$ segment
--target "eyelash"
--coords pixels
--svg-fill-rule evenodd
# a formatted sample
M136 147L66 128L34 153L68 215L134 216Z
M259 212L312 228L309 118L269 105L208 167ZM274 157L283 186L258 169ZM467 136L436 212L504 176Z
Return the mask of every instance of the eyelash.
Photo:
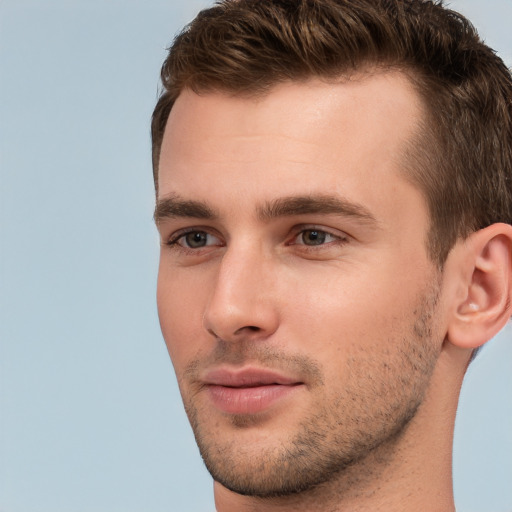
M330 242L309 245L306 243L287 243L287 245L295 245L300 246L302 250L307 250L312 251L327 247L331 247L333 244L338 245L348 242L348 238L345 234L339 233L334 233L322 227L311 225L304 225L298 227L292 238L293 242L299 237L307 232L320 234L331 237L335 239Z
M299 246L300 250L309 252L321 250L330 247L334 244L338 246L346 244L349 240L347 235L340 233L336 234L324 228L313 225L301 225L296 228L293 235L285 245L288 246ZM213 234L207 229L203 229L199 228L188 229L176 232L171 237L165 244L174 249L182 251L186 253L195 255L199 254L202 249L206 249L210 247L220 247L224 244L213 244L195 248L180 244L180 240L191 234L201 234L221 238ZM294 243L297 238L307 232L316 232L320 234L332 237L335 240L325 243L321 243L317 245L309 245L305 243Z
M188 247L180 243L180 240L184 239L188 235L195 234L193 233L200 234L198 233L204 234L207 236L215 236L216 238L220 238L210 232L206 229L196 228L179 231L173 234L170 239L166 243L166 245L172 248L178 250L183 251L190 254L197 254L200 250L205 248L212 247L212 245L208 245L203 247L196 248Z

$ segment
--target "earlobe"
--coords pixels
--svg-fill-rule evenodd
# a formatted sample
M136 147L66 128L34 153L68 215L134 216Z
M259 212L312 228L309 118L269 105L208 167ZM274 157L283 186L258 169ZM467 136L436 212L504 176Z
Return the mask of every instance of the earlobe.
M461 286L465 288L460 300L455 306L448 330L448 340L453 344L463 348L476 348L484 344L498 333L512 315L512 225L497 223L489 226L472 234L464 243L464 264L468 267L462 275L467 276Z

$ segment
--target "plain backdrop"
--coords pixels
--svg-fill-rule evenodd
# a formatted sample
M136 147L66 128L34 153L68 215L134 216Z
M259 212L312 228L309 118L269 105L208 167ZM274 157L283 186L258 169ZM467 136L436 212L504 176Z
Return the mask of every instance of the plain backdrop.
M149 119L157 96L160 65L175 34L207 2L165 0L0 0L0 501L0 512L213 512L212 481L203 466L181 404L171 365L160 332L154 303L159 240L152 222L153 190L150 161ZM455 492L459 512L511 512L512 506L512 332L510 327L490 343L471 366L463 389L456 429L454 461ZM490 45L498 51L508 64L512 63L512 2L508 0L457 0L450 4L470 17Z

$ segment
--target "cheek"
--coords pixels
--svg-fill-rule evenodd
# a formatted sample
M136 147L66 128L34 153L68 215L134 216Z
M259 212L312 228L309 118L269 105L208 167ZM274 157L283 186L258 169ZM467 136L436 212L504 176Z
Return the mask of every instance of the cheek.
M329 273L323 269L309 274L309 279L293 290L294 307L288 307L287 329L293 330L296 335L286 336L291 339L299 337L302 341L304 350L313 351L317 357L327 364L332 360L344 360L350 347L365 347L369 350L386 351L387 340L393 337L393 333L409 331L414 321L415 309L419 295L423 290L409 271L399 272L394 263L386 265L379 265L360 267L353 266L347 270L333 269ZM410 282L405 276L411 277ZM410 283L417 283L413 287Z
M205 287L195 286L186 279L180 278L179 274L171 272L161 265L158 276L157 293L157 303L159 319L162 332L170 357L176 369L190 360L192 354L196 354L199 349L200 341L205 336L202 328L204 295Z

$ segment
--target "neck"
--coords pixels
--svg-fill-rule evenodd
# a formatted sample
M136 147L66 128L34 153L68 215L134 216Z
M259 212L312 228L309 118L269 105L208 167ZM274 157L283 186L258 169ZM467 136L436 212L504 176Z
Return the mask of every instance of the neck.
M412 510L428 510L432 512L454 512L452 477L452 449L454 424L459 392L469 356L468 351L463 351L447 344L440 356L425 398L415 416L397 438L379 447L365 458L328 482L314 489L291 496L264 499L236 494L215 482L215 503L218 512L357 512L404 512Z

